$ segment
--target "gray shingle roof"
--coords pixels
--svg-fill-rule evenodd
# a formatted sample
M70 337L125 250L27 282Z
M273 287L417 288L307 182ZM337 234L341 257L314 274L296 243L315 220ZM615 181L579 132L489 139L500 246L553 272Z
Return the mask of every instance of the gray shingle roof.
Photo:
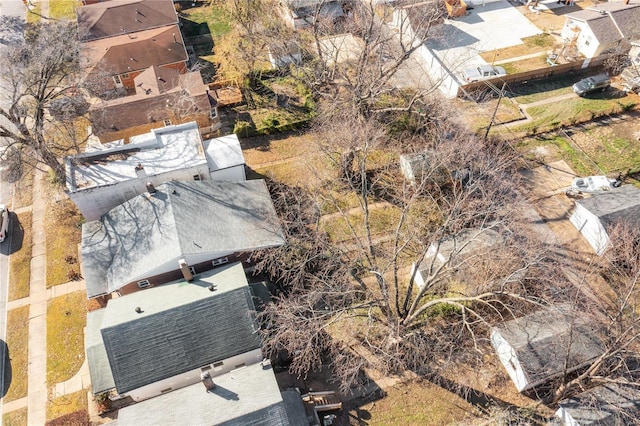
M587 22L595 36L600 43L607 43L625 38L631 38L636 35L640 34L640 27L638 23L640 20L640 4L625 4L622 2L599 3L597 8L587 9L581 10L573 13L567 14L567 18ZM602 11L606 13L600 13Z
M624 185L619 188L614 189L610 191L598 194L594 194L590 197L585 199L577 200L576 203L582 206L600 219L602 223L607 225L615 222L622 221L632 225L640 225L640 190L632 185Z
M285 241L268 191L263 179L241 182L202 181L174 182L158 186L155 195L144 194L136 197L111 210L96 221L83 223L82 240L83 272L89 298L113 292L130 282L147 277L147 273L161 264L174 261L177 270L177 260L185 255L206 254L225 254L281 245Z
M115 386L103 340L100 331L100 327L106 310L104 309L88 312L85 339L85 346L93 393L95 394L115 388Z
M582 426L595 425L605 425L618 426L636 424L640 421L640 390L636 386L617 384L605 384L597 387L559 403L560 409L565 411L576 422Z
M563 373L566 361L569 370L577 368L596 358L603 353L603 346L590 324L578 318L567 304L541 310L526 316L502 323L494 327L515 351L521 366L527 376L529 383L535 384Z
M179 389L124 408L120 409L117 421L117 426L160 425L200 425L275 426L293 425L298 426L309 423L290 423L273 371L270 367L263 368L260 364L253 364L214 378L217 387L210 393L206 392L204 386L200 383Z
M251 296L241 263L237 263L226 267L213 270L190 283L179 281L110 300L105 310L100 328L116 389L121 394L148 384L215 362L259 348L260 342L254 318ZM211 281L215 282L217 290L213 292L207 289ZM136 307L141 307L142 313L135 312Z

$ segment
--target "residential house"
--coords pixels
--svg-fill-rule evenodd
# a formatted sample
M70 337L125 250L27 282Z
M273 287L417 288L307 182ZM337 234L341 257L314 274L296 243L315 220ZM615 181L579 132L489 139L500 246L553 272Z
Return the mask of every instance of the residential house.
M263 358L260 346L261 342L251 294L241 263L236 263L192 277L188 277L145 291L110 300L105 308L87 313L86 352L94 394L113 391L118 397L129 397L136 401L148 399L201 381L201 373L206 372L215 381L217 377L246 365L258 364Z
M86 74L85 80L89 82L92 92L99 96L111 96L114 90L124 93L127 89L134 90L134 78L145 70L154 65L165 68L172 68L183 74L187 71L187 64L189 59L178 24L140 31L132 34L127 34L94 40L82 43L80 49L81 61Z
M592 58L607 52L619 52L624 53L629 50L631 40L640 36L640 0L631 0L633 1L599 3L595 6L567 14L565 24L561 32L565 44L575 46L579 52L587 58Z
M170 425L184 424L205 425L302 426L309 424L299 393L293 389L280 392L272 369L269 363L259 363L239 368L215 378L215 388L207 392L202 384L196 384L120 409L118 414L117 425L122 426L153 425L165 424Z
M130 96L98 101L91 106L89 110L93 134L97 136L102 143L124 138L128 135L145 133L152 129L172 124L179 124L195 121L203 134L209 134L220 127L217 110L217 101L214 95L203 82L199 71L180 74L177 70L170 68L163 68L153 65L134 78L135 94Z
M88 221L95 220L111 209L132 198L147 191L148 184L157 185L173 180L220 180L239 181L245 179L245 164L239 141L235 135L231 135L202 142L197 123L192 122L187 124L168 126L152 130L147 133L131 137L128 144L118 141L107 144L96 144L89 146L92 150L66 159L66 187L67 193Z
M575 208L570 217L570 221L581 233L597 254L602 255L609 244L608 228L617 223L622 223L632 226L640 226L640 190L632 185L625 185L603 193L593 194L589 197L575 201Z
M125 34L130 34L145 30L178 24L179 20L172 0L109 0L78 7L76 11L77 15L78 29L80 41L84 42L117 36Z
M601 385L560 402L556 415L565 426L618 426L640 424L640 390L637 386L612 383Z
M301 29L309 27L313 25L318 21L326 22L330 25L334 25L348 16L348 12L340 1L332 0L283 0L281 9L285 22L291 27L297 29Z
M263 179L240 182L207 181L175 181L152 188L150 192L133 198L107 212L98 219L82 225L82 273L85 279L88 298L106 296L112 293L127 294L162 284L180 277L187 268L194 275L220 265L242 259L244 253L281 245L285 242L269 192Z
M531 314L492 327L490 338L497 355L519 392L529 390L589 365L604 352L603 344L596 335L593 327L584 316L576 314L569 305L560 305L546 308Z
M462 268L474 268L488 256L492 256L495 246L503 242L503 238L496 229L488 228L478 228L476 229L466 229L448 238L438 241L432 243L427 251L425 257L416 270L417 265L414 261L411 273L415 275L415 281L419 288L423 287L433 271L436 270L444 265L452 270L459 270Z

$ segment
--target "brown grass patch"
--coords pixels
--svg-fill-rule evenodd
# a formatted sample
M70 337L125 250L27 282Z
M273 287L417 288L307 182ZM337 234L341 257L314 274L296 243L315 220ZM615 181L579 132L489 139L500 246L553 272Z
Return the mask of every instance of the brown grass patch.
M71 394L61 396L48 400L47 407L47 414L46 416L47 420L51 420L80 411L85 410L85 414L88 406L87 390L82 390Z
M47 287L49 287L70 281L69 274L71 270L79 271L79 266L76 264L69 264L64 260L69 256L78 259L78 245L81 240L81 225L84 219L77 209L74 203L68 199L64 199L58 202L49 201L45 217L45 228L47 232L46 245L46 251Z
M24 173L21 177L21 179L14 184L14 191L12 203L12 208L15 209L31 205L33 198L33 185L34 175L32 170Z
M10 369L5 366L5 373L10 370L11 374L9 389L4 399L5 402L16 400L27 396L27 392L28 380L27 376L28 362L28 339L29 331L28 327L29 313L29 307L26 306L8 311L7 316L7 343L10 361Z
M5 426L27 426L27 408L25 407L20 409L7 413L2 416L2 424Z
M29 211L17 214L11 224L13 237L11 240L13 247L20 243L20 248L10 256L9 293L8 292L9 301L20 299L29 296L30 292L30 266L32 255L32 212ZM22 235L18 242L18 235Z
M86 324L87 307L86 302L86 294L83 290L55 298L49 302L47 312L47 383L51 386L69 379L78 372L84 360L84 328Z

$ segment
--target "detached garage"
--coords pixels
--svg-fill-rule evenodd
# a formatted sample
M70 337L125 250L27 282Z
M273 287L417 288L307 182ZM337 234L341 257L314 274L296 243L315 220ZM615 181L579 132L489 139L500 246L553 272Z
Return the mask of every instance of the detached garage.
M570 218L571 223L575 226L599 255L603 254L609 242L607 228L615 223L624 222L630 225L640 225L640 189L630 185L624 185L619 188L600 194L595 194L588 198L576 201L574 211Z

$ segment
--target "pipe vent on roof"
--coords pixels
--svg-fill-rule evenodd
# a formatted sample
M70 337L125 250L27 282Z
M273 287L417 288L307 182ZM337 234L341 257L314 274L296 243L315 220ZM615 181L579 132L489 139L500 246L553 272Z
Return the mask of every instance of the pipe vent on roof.
M135 310L135 312L139 314L143 312L141 308L142 307L136 307Z
M157 191L155 187L152 182L147 182L145 186L146 186L146 190L147 190L149 194L155 194Z

